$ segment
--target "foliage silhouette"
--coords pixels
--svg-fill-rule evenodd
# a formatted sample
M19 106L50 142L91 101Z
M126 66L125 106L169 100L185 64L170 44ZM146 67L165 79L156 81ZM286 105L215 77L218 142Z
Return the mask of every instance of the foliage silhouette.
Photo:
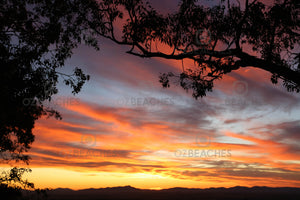
M0 178L0 182L3 186L3 184L11 186L15 186L13 187L16 188L20 187L25 189L34 188L34 184L30 182L27 181L29 180L24 180L22 177L25 172L31 172L31 170L30 169L13 167L13 168L8 171L3 171L1 174Z
M221 79L224 75L241 68L252 67L270 72L272 83L277 84L280 78L288 91L300 92L300 54L298 50L299 46L299 3L295 0L274 0L273 5L267 5L257 0L245 0L243 5L238 1L220 0L216 6L207 7L195 0L183 0L179 2L178 11L168 14L161 14L152 7L149 3L142 0L70 0L66 1L56 0L1 0L0 5L0 94L0 156L3 161L23 161L28 163L30 157L25 154L34 140L32 132L36 120L44 115L61 119L59 112L44 106L43 102L50 99L58 91L56 87L59 76L63 77L65 84L71 86L73 95L79 93L83 85L90 78L79 68L75 68L74 74L68 75L58 71L72 54L72 50L82 42L99 50L97 40L99 36L109 39L120 45L130 46L129 54L145 58L157 57L177 60L190 59L195 62L196 67L185 69L180 74L164 73L159 77L163 87L170 87L170 78L177 78L182 88L193 91L193 98L202 97L212 91L215 80ZM31 183L22 180L21 176L25 172L24 168L12 168L9 174L1 178L0 191L14 191L18 197L20 189L17 185L13 189L8 186L12 181L18 182L25 187L34 187ZM156 43L163 43L170 47L170 52L157 49ZM121 21L124 22L121 35L115 32Z
M0 62L1 66L0 79L0 91L2 96L0 104L0 155L3 160L28 161L29 157L24 154L30 147L35 138L32 132L35 121L43 115L52 116L61 119L60 113L43 105L44 100L51 100L51 96L57 93L57 84L59 75L64 78L64 83L71 86L74 94L78 93L85 82L89 80L89 76L84 74L81 69L76 67L73 75L64 74L58 71L72 54L72 50L77 47L80 43L84 43L99 50L98 37L108 38L118 44L130 46L129 54L145 58L158 57L178 60L191 59L195 62L196 67L183 70L181 74L165 73L160 76L160 81L164 87L170 87L170 78L174 77L178 79L181 86L186 90L192 90L195 98L202 97L212 91L215 80L221 79L223 75L242 68L251 67L271 72L271 82L276 84L280 78L287 90L299 92L300 88L300 53L296 51L299 46L299 3L295 0L275 0L273 4L268 6L257 0L245 0L244 6L238 1L220 0L216 6L207 7L195 0L183 0L179 2L178 11L168 14L161 14L148 3L142 0L71 0L67 1L53 0L2 0L0 4L1 8L0 19ZM156 43L163 43L170 47L170 53L157 48ZM123 22L121 34L116 33L117 25ZM30 103L23 103L29 99ZM204 39L202 33L206 33Z
M23 178L24 173L32 172L31 171L31 169L25 168L21 168L13 167L12 169L5 171L5 170L1 172L0 177L0 197L3 199L18 200L22 199L23 200L29 200L34 199L38 200L47 199L48 197L47 191L50 189L35 189L34 184Z
M101 10L106 10L103 20L106 21L106 31L96 29L98 34L111 40L118 44L132 46L127 53L144 58L157 57L176 60L191 59L195 62L196 67L183 70L181 74L165 73L160 76L160 81L165 88L170 86L169 78L176 77L179 81L181 86L186 90L192 89L194 98L202 97L212 91L215 80L221 79L223 75L242 68L251 67L271 72L271 82L276 84L280 78L287 90L300 92L300 64L299 41L299 19L299 3L295 0L274 0L273 4L268 6L257 0L245 0L242 6L239 0L220 0L217 6L206 7L196 0L181 0L177 12L166 15L158 13L149 3L142 0L103 0L99 5ZM118 21L126 15L125 23L122 28L122 35L118 37L115 32ZM155 44L162 43L168 45L172 51L159 50ZM202 41L205 30L208 40Z
M59 75L63 78L65 84L71 86L73 94L77 94L81 89L84 83L89 80L89 76L84 74L82 70L76 67L73 74L65 74L58 71L64 64L66 59L72 55L72 50L77 47L80 43L84 43L98 50L99 48L93 30L89 28L90 23L97 24L98 28L102 26L95 19L99 19L99 13L95 12L98 5L93 1L86 1L72 0L68 1L52 0L2 0L0 4L1 9L0 14L0 91L1 95L0 110L0 154L2 161L24 161L28 163L29 157L25 155L34 139L32 132L35 121L43 115L56 117L57 119L61 119L59 112L43 105L44 100L51 100L51 96L57 93L57 84Z

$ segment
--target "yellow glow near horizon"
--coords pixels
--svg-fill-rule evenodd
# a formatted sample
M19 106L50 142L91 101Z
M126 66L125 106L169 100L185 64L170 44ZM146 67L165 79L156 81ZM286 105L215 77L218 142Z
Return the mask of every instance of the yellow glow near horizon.
M124 173L102 172L95 172L91 171L89 172L73 171L65 169L53 168L32 168L32 173L25 174L24 178L27 178L29 181L34 183L36 188L47 188L51 189L60 188L68 188L78 190L78 189L95 188L115 187L120 186L125 186L129 185L136 188L145 189L165 189L175 187L200 188L206 188L216 186L216 183L203 182L199 183L199 181L191 180L176 179L171 177L165 177L160 175L148 173ZM235 184L228 184L229 187Z

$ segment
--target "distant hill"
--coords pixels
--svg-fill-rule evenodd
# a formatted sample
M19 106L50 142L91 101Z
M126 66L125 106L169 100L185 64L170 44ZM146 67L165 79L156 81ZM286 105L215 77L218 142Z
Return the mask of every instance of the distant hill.
M254 187L250 188L246 187L218 188L200 189L178 188L174 188L158 190L149 190L139 189L129 186L122 187L117 187L93 189L75 190L58 188L48 192L49 200L111 200L163 200L167 199L176 200L300 200L300 188L292 188L284 187L280 188L260 187Z

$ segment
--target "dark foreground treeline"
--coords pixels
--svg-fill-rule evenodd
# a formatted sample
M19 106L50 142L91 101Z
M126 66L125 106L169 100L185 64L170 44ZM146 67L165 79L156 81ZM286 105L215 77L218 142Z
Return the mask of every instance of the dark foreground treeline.
M300 188L280 188L258 187L254 187L250 188L246 187L220 188L198 189L176 188L157 190L146 190L138 189L128 186L123 187L104 188L96 189L88 189L80 190L62 189L60 188L48 191L47 194L48 197L42 199L55 200L161 200L166 199L177 200L248 200L300 200ZM3 195L0 199L15 199L7 196L3 198ZM36 199L33 195L31 199Z
M16 193L16 190L3 191L3 187L0 193L0 199L7 200L24 200L22 199L33 200L89 200L135 200L139 199L144 200L176 199L181 200L228 200L300 200L300 188L280 188L258 187L247 188L247 187L220 188L198 189L175 188L160 190L146 190L138 189L128 186L123 187L119 187L95 189L75 190L58 188L53 190L47 191L47 195L37 195L36 192L23 191L20 193Z
M177 200L278 200L300 200L300 188L279 188L257 187L248 188L246 187L220 188L200 189L196 189L176 188L160 190L144 190L138 189L128 186L124 187L120 187L97 189L91 189L81 190L75 191L67 189L59 189L53 190L49 192L49 199L54 200L88 200L92 199L107 200L150 200L161 200L166 199Z

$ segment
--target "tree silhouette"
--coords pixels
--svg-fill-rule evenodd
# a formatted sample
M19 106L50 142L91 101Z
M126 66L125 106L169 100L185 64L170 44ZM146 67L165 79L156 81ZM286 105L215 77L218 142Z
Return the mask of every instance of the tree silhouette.
M0 154L2 161L21 160L28 163L29 157L24 154L29 148L34 139L32 132L35 121L43 115L53 116L59 119L61 118L60 114L55 110L46 107L42 104L46 100L51 100L51 96L57 93L57 84L59 75L63 77L65 84L73 88L72 94L78 93L85 81L89 80L89 76L84 74L80 68L75 68L74 74L64 74L57 71L72 54L72 50L77 47L79 43L84 43L98 49L97 41L94 36L94 32L90 27L90 22L96 25L100 29L98 7L96 1L86 1L72 0L68 1L52 0L1 0L0 5L1 9L0 14L0 89L1 96L0 109Z
M202 4L196 0L181 0L178 6L178 11L166 15L157 12L148 2L141 0L30 0L1 0L0 5L0 94L0 158L5 161L20 161L29 162L29 157L25 154L34 140L32 132L36 120L44 115L61 119L59 112L43 105L43 101L50 100L52 96L58 92L56 87L59 76L63 77L65 84L71 86L73 95L79 93L83 85L90 78L79 68L75 68L73 75L65 74L58 71L72 54L72 50L82 42L99 50L97 40L99 36L109 39L120 45L126 45L131 48L126 53L144 58L156 57L179 60L190 59L194 61L196 67L188 68L183 67L181 74L164 73L159 77L163 87L170 87L170 78L178 79L182 88L193 91L193 98L202 97L212 91L215 80L221 79L224 75L241 68L252 67L270 72L272 83L277 84L280 78L288 91L300 91L300 64L299 42L300 32L299 5L298 0L274 0L273 5L267 5L257 0L244 0L242 4L237 0L220 0L217 5L209 7ZM33 187L32 183L25 181L20 177L27 170L23 168L13 168L6 175L0 177L0 193L10 194L17 193L16 198L21 195L20 187L12 188L8 186L12 181L22 184L26 187ZM169 46L169 50L158 49L158 42ZM121 27L122 33L116 32Z
M222 76L240 68L253 67L267 71L271 73L271 82L275 84L280 78L287 90L299 92L300 88L300 54L297 50L299 46L299 5L296 0L274 0L273 4L268 6L257 0L245 0L243 4L238 1L220 0L217 5L208 7L195 0L183 0L179 3L178 11L168 14L161 14L152 7L149 3L142 0L71 0L67 1L53 0L2 0L0 4L1 8L0 17L0 62L1 66L0 81L1 102L0 115L0 156L5 160L22 160L27 162L29 157L23 154L29 149L34 139L32 132L35 121L43 115L54 116L58 119L62 118L58 112L43 105L44 100L51 100L51 96L57 93L56 85L60 76L64 77L64 82L72 87L74 94L78 93L89 76L84 74L81 69L76 68L73 75L64 74L57 71L72 54L72 50L82 42L95 48L100 49L97 42L98 36L110 39L120 45L126 45L131 48L126 53L144 58L158 57L177 60L190 59L195 62L196 68L183 68L181 74L165 73L160 76L160 81L164 87L170 87L170 78L176 78L180 81L180 85L186 90L192 89L194 98L202 97L213 89L214 81L222 78ZM158 49L156 43L162 43L168 45L170 51ZM115 31L121 27L122 33Z
M288 91L300 91L300 64L299 44L299 4L297 0L274 0L273 4L268 6L258 0L245 0L243 5L238 1L220 0L217 6L205 7L195 0L181 0L178 11L167 15L160 14L147 2L140 0L103 0L99 5L101 10L106 10L104 15L105 29L96 29L97 33L121 45L127 45L131 47L127 53L144 58L156 57L179 60L190 59L194 61L197 67L183 70L181 74L165 73L160 76L160 81L164 87L170 87L169 78L174 77L180 80L180 85L186 90L192 89L194 98L205 96L208 91L212 91L215 80L221 79L223 75L244 67L252 67L271 72L271 82L276 84L280 78ZM122 28L122 35L118 37L116 33L116 22L126 15L125 23ZM156 43L162 43L168 45L172 51L167 52L157 48Z
M7 171L2 171L0 175L0 197L3 199L8 199L12 200L14 199L18 200L23 199L23 200L36 199L38 200L47 199L48 195L47 193L48 189L36 189L34 188L34 184L30 182L22 177L25 172L31 172L31 169L13 167L13 168ZM26 191L26 189L34 189L34 193L33 191Z
M23 179L22 176L25 172L31 172L31 170L30 169L22 168L18 168L14 167L8 171L3 171L0 176L0 181L1 185L14 185L16 189L17 188L26 188L24 189L30 188L34 188L34 184Z

